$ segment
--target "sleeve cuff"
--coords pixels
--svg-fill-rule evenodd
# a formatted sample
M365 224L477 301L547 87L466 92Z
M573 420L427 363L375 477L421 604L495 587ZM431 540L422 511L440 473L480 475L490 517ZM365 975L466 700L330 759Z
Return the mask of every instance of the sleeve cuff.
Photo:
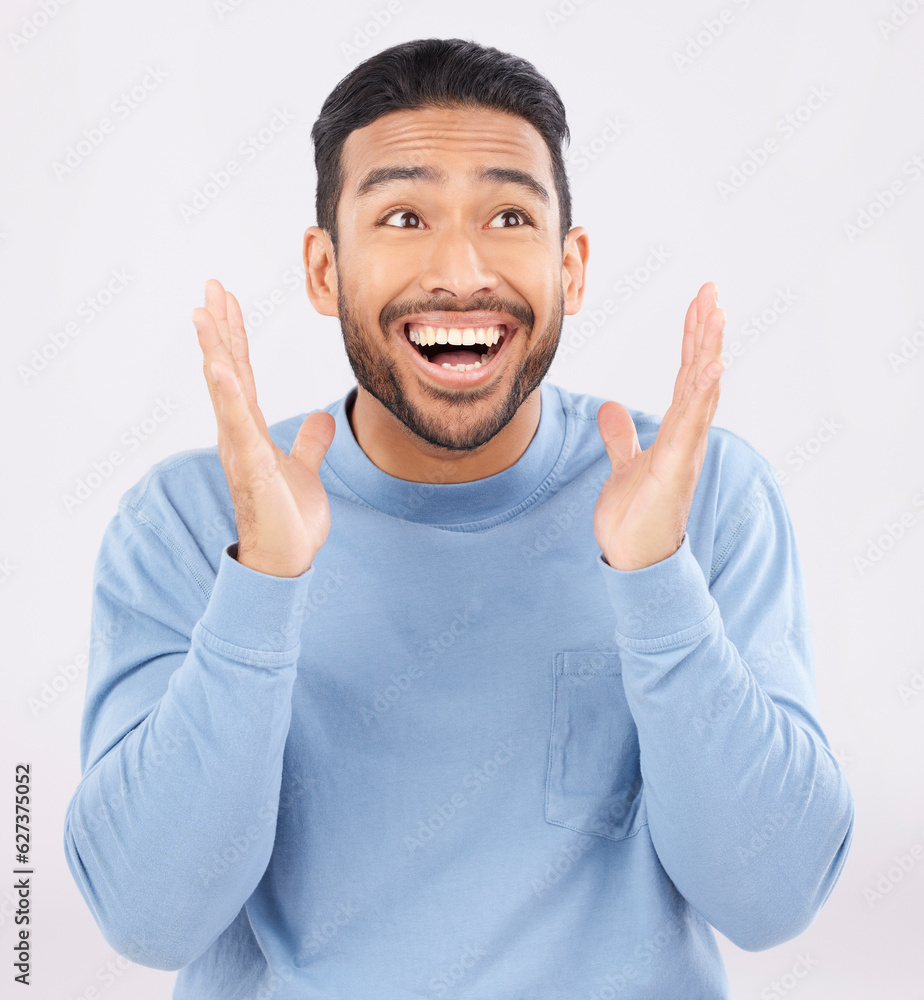
M308 602L308 594L314 574L314 565L297 577L279 577L254 570L238 562L230 552L236 551L236 542L222 549L218 571L208 603L199 624L217 638L244 649L271 652L289 652L297 647L304 613Z
M685 535L680 547L669 557L643 569L624 571L615 569L607 563L601 552L597 560L605 579L605 584L616 615L617 635L629 640L676 640L705 621L717 606L709 591L702 569L695 558Z

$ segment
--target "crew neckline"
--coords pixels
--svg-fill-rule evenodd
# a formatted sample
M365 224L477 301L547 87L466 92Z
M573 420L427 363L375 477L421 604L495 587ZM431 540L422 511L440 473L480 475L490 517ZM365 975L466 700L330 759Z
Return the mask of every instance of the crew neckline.
M461 483L433 484L404 480L386 473L372 462L358 444L347 416L347 403L355 399L357 385L328 408L336 420L336 433L323 463L358 501L385 514L404 520L464 530L469 524L484 527L517 514L549 489L566 457L573 434L572 420L564 404L559 387L543 381L540 385L540 420L533 438L520 458L505 470L485 478Z

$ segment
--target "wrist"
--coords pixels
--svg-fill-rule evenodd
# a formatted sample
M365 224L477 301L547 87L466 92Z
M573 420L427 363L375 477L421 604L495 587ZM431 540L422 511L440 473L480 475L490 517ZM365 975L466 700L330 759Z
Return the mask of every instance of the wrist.
M640 551L626 552L601 550L604 562L612 568L624 572L630 572L648 568L666 560L676 553L682 545L685 534L683 532L679 540L669 547L651 548Z
M238 542L228 548L229 554L239 563L257 572L276 577L293 578L301 576L310 569L313 562L313 557L304 565L295 565L289 560L275 560L250 550L242 552Z

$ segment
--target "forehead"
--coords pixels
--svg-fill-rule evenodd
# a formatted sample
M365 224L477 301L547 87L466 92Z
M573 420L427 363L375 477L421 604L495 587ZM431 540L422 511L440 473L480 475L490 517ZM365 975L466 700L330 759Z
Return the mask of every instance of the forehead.
M433 163L445 169L452 169L453 162L470 167L475 163L528 169L550 183L552 178L550 153L540 133L525 119L507 112L484 108L422 108L391 112L350 133L343 146L342 163L345 179L344 192L355 196L359 182L372 169L385 165L409 165Z

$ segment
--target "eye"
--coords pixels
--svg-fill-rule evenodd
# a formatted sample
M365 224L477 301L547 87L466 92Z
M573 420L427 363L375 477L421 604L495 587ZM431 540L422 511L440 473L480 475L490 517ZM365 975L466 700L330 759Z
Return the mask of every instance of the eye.
M378 225L384 225L393 228L418 229L423 227L422 219L414 210L398 208L391 210L379 220ZM494 225L494 220L487 228L520 228L524 225L534 225L533 221L527 212L519 209L505 209L497 214L494 219L504 219L500 225ZM506 220L509 216L522 220L514 225L507 225ZM405 219L414 220L409 224L404 224ZM390 222L395 218L399 219L397 223Z
M420 228L421 222L419 215L411 210L397 209L392 211L387 215L383 217L379 224L382 225L392 225L388 220L396 216L403 218L408 215L417 221L413 225L408 225L397 224L392 226L394 228Z
M532 224L532 220L528 214L521 210L507 209L498 213L495 219L510 216L518 216L522 218L523 222L513 226L507 226L505 222L498 226L490 225L489 228L518 228L524 224Z

